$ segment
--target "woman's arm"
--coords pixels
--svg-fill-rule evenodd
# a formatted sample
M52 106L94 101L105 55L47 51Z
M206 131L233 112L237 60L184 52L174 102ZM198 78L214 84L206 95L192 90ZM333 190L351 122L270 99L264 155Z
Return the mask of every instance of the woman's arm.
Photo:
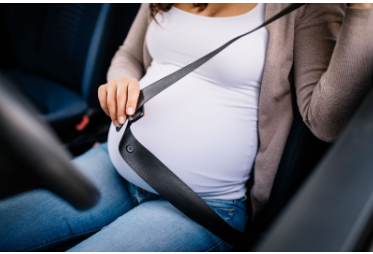
M116 127L118 127L126 121L127 115L133 115L135 112L140 91L140 87L138 80L143 76L145 72L143 64L143 47L148 24L149 10L149 4L142 4L139 11L123 44L118 50L111 62L111 65L108 71L107 78L108 83L100 86L98 91L98 95L101 106L104 111L111 119Z
M148 17L150 17L149 10L149 4L146 3L141 5L140 9L135 19L123 44L119 48L111 62L111 65L108 71L107 76L107 80L108 82L119 79L121 77L133 78L140 79L144 75L145 71L143 65L143 47L147 28L148 24Z
M294 48L294 76L299 109L304 121L315 135L322 140L331 142L336 138L350 118L372 86L373 60L373 8L364 9L352 8L345 8L343 4L309 4L304 10L295 29Z

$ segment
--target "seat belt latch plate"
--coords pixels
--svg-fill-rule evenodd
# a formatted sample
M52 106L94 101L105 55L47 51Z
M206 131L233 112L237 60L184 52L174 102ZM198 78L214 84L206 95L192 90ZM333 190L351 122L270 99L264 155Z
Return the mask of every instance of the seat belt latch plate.
M136 111L134 115L130 116L128 116L128 122L132 124L133 123L135 122L144 116L144 105L142 106Z

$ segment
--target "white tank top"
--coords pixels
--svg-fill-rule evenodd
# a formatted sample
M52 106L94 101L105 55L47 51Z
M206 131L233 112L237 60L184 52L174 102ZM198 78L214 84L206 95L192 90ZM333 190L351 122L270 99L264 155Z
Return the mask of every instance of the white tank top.
M236 199L243 197L246 191L245 184L248 179L258 149L258 136L257 129L259 97L269 33L264 27L254 33L238 40L209 61L149 101L145 106L146 116L131 126L133 134L142 144L197 193L203 198ZM220 46L229 40L263 23L265 15L265 4L260 3L251 11L242 15L231 17L208 17L192 14L173 7L167 12L155 15L159 25L152 20L146 35L148 50L153 60L145 75L140 81L141 89L192 62ZM117 133L115 127L111 125L108 138L109 155L115 168L125 179L150 192L157 193L137 175L122 158L117 148L126 126Z

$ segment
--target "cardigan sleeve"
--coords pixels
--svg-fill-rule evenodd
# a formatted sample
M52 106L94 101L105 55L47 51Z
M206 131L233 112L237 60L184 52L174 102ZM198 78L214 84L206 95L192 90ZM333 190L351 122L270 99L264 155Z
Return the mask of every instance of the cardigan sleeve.
M304 10L295 28L294 39L294 81L296 89L298 107L305 123L317 137L325 141L333 142L349 120L372 86L373 60L373 8L363 9L345 7L344 4L309 4Z
M138 13L135 19L123 44L119 48L112 60L107 75L107 81L116 80L121 77L132 78L140 79L145 73L143 61L143 47L148 24L149 8L149 4L142 4Z

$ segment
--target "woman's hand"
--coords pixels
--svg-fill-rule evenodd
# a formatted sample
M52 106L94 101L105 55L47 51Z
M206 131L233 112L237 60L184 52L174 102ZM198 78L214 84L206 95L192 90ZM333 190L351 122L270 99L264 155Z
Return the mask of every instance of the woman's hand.
M356 8L369 8L373 6L373 3L349 3L349 7Z
M135 112L140 91L140 86L137 79L121 77L119 79L100 86L98 90L98 95L100 103L102 108L105 112L112 120L114 125L118 127L126 122L127 115L133 115Z

